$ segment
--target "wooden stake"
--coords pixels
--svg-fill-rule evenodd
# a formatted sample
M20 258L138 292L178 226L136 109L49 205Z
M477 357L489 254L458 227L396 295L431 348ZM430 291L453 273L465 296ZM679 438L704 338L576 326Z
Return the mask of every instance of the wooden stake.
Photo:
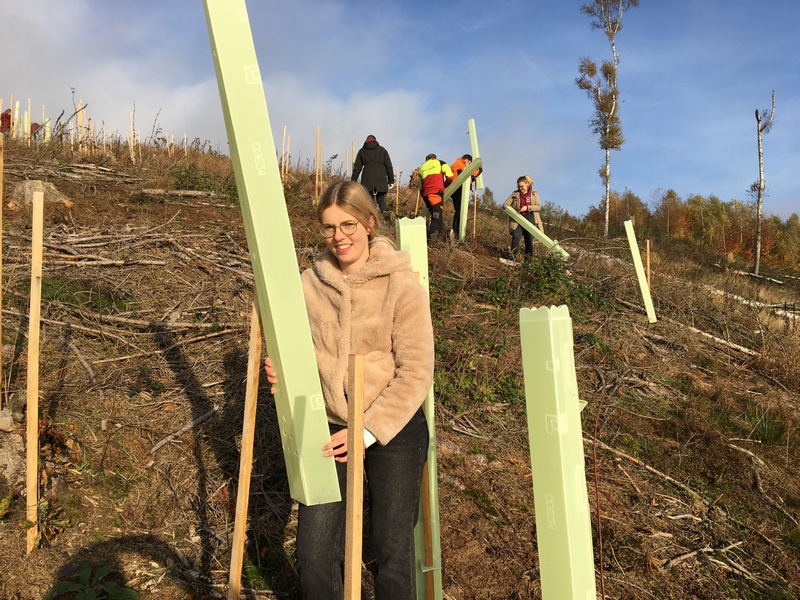
M431 506L429 474L427 460L423 468L421 488L423 528L425 559L425 565L430 567L434 564L433 545L433 537L431 521L432 517ZM435 571L431 569L425 573L426 585L426 600L432 600L436 597L435 592Z
M647 280L648 288L651 289L650 254L650 241L648 238L646 241L646 276Z
M415 204L414 217L416 218L418 214L419 205L420 199L420 192L421 191L417 190L416 202Z
M399 199L400 181L401 171L398 169L396 174L395 183L396 194L395 211L396 214L399 213Z
M283 181L285 178L285 170L286 148L286 136L287 126L285 125L283 129L283 134L281 155L280 166L280 174Z
M228 589L228 600L238 600L241 588L241 577L243 562L243 552L246 539L246 529L252 465L259 377L261 368L262 334L257 306L254 301L251 312L247 376L246 385L243 430L241 446L238 484Z
M315 165L315 192L314 203L315 207L318 203L320 183L320 158L321 154L320 143L320 129L317 125L316 132L316 142Z
M476 240L477 238L477 207L478 203L477 198L477 186L473 193L473 239Z
M4 408L4 394L3 383L4 385L2 362L3 349L2 336L2 236L3 214L3 181L4 159L4 136L0 133L0 409ZM2 103L0 100L0 114L2 111Z
M27 378L26 451L26 489L27 519L32 524L27 531L27 553L29 554L35 549L39 532L38 525L38 432L39 352L43 242L43 192L34 192L32 200L32 251L29 320Z
M364 455L363 424L364 376L364 355L349 355L349 389L352 393L348 398L348 434L346 508L345 568L344 579L344 600L361 600L361 580L363 513L363 471Z

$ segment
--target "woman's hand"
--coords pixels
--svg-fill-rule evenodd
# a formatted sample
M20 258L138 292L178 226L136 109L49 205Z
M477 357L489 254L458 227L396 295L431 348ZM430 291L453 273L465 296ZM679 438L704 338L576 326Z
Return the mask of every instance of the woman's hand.
M331 441L323 447L324 457L333 456L337 462L347 462L347 429L342 429L331 435ZM268 356L264 361L264 368L268 381L271 385L270 393L275 394L275 386L278 382L278 378L272 362Z
M272 362L269 357L266 357L264 361L264 368L267 378L268 382L271 384L270 393L274 395L276 390L275 386L278 382L278 378Z
M338 431L331 436L331 442L323 446L324 456L333 456L337 462L347 462L347 428Z

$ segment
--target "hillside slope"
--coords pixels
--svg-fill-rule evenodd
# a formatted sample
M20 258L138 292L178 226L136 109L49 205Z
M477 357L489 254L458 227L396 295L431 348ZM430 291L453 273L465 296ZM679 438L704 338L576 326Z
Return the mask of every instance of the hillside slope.
M508 241L503 217L492 211L480 211L478 241L437 245L430 253L431 298L437 337L436 411L445 599L540 598L535 519L520 362L518 308L567 303L573 317L576 368L581 399L589 403L582 414L598 581L607 598L794 598L800 595L800 457L797 452L799 357L796 321L741 302L738 298L762 299L768 304L797 301L798 288L743 279L666 248L654 256L653 294L660 321L648 325L625 243L572 238L554 230L572 255L566 266L541 255L526 267L509 267L498 260ZM47 203L45 210L45 245L40 380L43 541L40 549L25 557L23 425L0 435L0 496L9 502L0 512L0 599L37 599L79 562L116 567L120 580L146 598L223 598L228 569L238 469L249 311L254 292L241 219L236 202L220 194L199 197L142 193L147 188L230 189L230 165L163 157L148 167L60 160L21 148L6 148L4 190L24 179L46 179L75 204ZM287 491L274 408L263 384L260 392L245 574L250 597L297 598L291 560L296 512ZM3 379L9 402L20 419L25 396L30 227L30 209L6 204L3 216ZM292 173L286 192L301 266L319 242L311 216L312 178ZM400 211L412 211L411 193ZM733 345L698 334L702 330ZM711 295L706 284L726 293Z

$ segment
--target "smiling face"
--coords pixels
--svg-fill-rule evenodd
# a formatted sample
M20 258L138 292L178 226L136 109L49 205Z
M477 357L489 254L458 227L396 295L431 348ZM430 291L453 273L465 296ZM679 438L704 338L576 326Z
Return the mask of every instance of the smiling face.
M517 182L519 192L524 194L528 192L529 186L527 180L523 179Z
M363 266L369 258L369 238L370 228L364 226L357 217L336 205L332 205L324 209L320 215L320 222L323 228L335 227L332 237L325 237L326 244L338 261L339 268L345 275L353 273ZM346 234L342 231L343 225L345 230L351 230L354 222L356 223L355 229L352 233ZM370 225L373 226L372 217L370 217Z

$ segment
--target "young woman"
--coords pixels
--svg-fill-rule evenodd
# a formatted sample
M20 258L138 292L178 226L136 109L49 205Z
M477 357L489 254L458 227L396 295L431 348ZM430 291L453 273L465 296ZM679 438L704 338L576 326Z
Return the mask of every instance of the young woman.
M542 232L544 232L543 225L540 214L541 208L541 202L537 191L531 188L533 181L529 176L522 176L517 179L517 188L504 203L504 207L510 206ZM520 247L520 239L524 237L526 258L533 255L534 246L532 234L522 227L514 220L509 217L509 228L512 238L511 249L512 259L516 260Z
M421 406L433 382L434 346L429 304L426 294L412 270L408 254L396 250L392 242L379 234L379 222L366 188L355 182L347 181L330 185L320 198L316 213L327 248L301 277L332 439L319 450L335 459L343 499L346 491L348 358L351 353L365 356L364 413L365 467L368 495L369 533L374 564L376 600L416 598L413 530L417 519L422 472L428 449L428 429ZM296 555L301 586L307 600L335 600L343 597L343 574L345 527L345 501L299 508ZM275 384L278 378L269 358L264 361L269 383Z

